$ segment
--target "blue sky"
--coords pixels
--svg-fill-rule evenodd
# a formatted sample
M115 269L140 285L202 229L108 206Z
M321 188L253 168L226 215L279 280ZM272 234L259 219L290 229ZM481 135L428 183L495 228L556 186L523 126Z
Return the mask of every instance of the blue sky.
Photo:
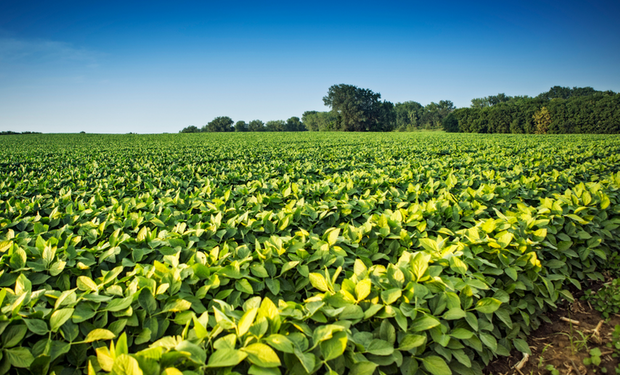
M308 110L328 110L321 100L331 85L345 83L371 89L393 103L414 100L422 104L447 99L458 107L469 106L471 99L503 92L509 95L536 95L554 86L590 86L600 90L620 91L620 2L616 1L482 1L476 2L354 1L272 2L146 1L25 1L3 0L0 4L0 130L56 132L149 133L176 132L188 125L202 126L217 116L229 116L235 120L278 120L301 115Z

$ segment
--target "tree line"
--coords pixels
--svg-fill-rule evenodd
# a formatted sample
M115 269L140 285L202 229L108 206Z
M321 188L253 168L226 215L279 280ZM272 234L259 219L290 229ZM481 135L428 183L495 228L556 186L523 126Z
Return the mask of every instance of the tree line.
M566 87L554 86L547 92L542 93L535 97L498 95L472 99L470 108L460 108L453 111L443 119L443 129L449 132L537 134L586 133L597 133L601 134L620 133L620 95L612 91L597 91L590 87Z
M0 131L0 135L10 135L29 134L42 134L41 132L27 131L22 132L6 131Z
M300 131L411 131L425 129L441 129L444 120L455 108L453 103L448 100L442 100L438 103L432 102L425 106L413 101L408 101L394 104L385 100L381 100L381 94L371 90L345 84L339 84L330 87L323 101L330 111L305 111L302 118L292 117L285 121L281 120L269 121L265 124L260 120L234 122L230 117L226 116L217 117L202 127L188 126L179 132L184 133L213 132Z
M244 121L238 121L235 123L229 116L219 116L200 128L196 126L189 126L181 130L180 133L218 132L251 132L270 131L274 132L281 131L306 131L307 129L298 117L292 117L285 121L281 120L276 120L264 122L260 120L253 120L248 123Z

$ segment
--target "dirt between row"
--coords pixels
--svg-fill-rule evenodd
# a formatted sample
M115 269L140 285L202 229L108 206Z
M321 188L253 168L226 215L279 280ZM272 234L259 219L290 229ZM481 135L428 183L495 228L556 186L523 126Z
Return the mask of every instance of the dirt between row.
M616 374L615 368L620 363L619 358L613 356L614 350L606 345L612 342L612 333L616 325L620 325L620 316L614 315L607 320L586 301L577 300L571 304L567 304L553 312L548 313L551 323L543 323L537 330L532 332L527 341L532 352L529 358L524 358L523 354L513 349L510 357L499 357L484 368L484 373L490 375L544 375L553 373L545 368L550 364L563 375L573 375ZM587 366L583 364L583 359L590 356L589 351L594 348L599 348L601 352L601 362L599 366L591 364Z

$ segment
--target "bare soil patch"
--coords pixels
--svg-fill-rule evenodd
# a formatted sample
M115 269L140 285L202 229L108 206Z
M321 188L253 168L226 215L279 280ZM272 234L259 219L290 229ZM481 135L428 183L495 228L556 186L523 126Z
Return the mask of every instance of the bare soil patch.
M586 302L578 300L546 315L551 319L551 323L544 323L527 338L532 354L526 360L519 351L513 351L509 357L501 357L490 363L484 370L484 374L503 375L545 375L552 373L545 367L552 364L561 374L581 375L608 374L616 374L615 369L619 362L619 358L612 357L614 350L606 345L612 342L612 335L615 325L620 325L620 316L614 315L606 320ZM590 357L589 353L592 348L599 348L601 352L601 364L585 366L583 362L583 358Z

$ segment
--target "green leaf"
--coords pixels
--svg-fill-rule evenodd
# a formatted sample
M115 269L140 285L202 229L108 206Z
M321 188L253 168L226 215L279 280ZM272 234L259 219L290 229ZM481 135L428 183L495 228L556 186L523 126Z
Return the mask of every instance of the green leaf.
M327 241L331 247L332 246L335 245L340 232L340 228L332 228L327 230Z
M518 278L517 272L515 268L507 268L503 271L514 281L516 281Z
M238 331L238 336L241 337L246 333L247 333L255 318L258 312L258 308L252 308L245 313L239 321L237 325Z
M450 336L451 336L458 339L465 339L463 340L469 339L473 336L473 332L470 331L464 328L455 328L450 332Z
M358 302L364 300L370 293L372 289L372 284L370 279L366 279L359 281L355 286L356 299Z
M102 346L95 349L99 366L105 371L109 373L112 369L114 361L114 357L106 346Z
M32 284L30 280L22 273L23 274L20 274L16 281L15 288L15 293L16 295L20 295L27 292L31 292L32 290Z
M268 272L267 271L263 265L256 263L250 267L250 269L252 274L257 277L264 278L268 278L269 276Z
M227 316L221 311L214 306L213 308L216 321L221 328L224 329L231 329L235 327L236 327L235 323Z
M248 354L239 350L231 349L217 349L209 358L208 363L206 367L212 368L213 367L228 367L235 366L245 359Z
M394 289L389 289L381 292L381 297L384 303L384 304L389 305L393 304L395 302L401 297L402 293L401 289L397 288L392 288Z
M411 261L411 269L413 273L418 281L422 278L428 268L430 259L431 259L431 255L424 252L417 252L414 256Z
M325 278L322 274L318 273L310 273L309 276L310 283L311 283L313 287L323 292L327 292L328 290L328 284Z
M4 348L10 348L19 344L22 340L28 331L27 326L22 324L18 324L16 325L12 325L7 328L2 335L2 342Z
M513 238L513 234L505 231L500 233L496 236L496 239L499 245L503 248L507 247L509 245Z
M459 319L467 317L466 316L466 312L460 308L456 307L450 309L443 314L443 319L450 320L455 320Z
M115 346L115 352L117 356L121 354L128 354L128 345L126 332L123 332L118 339Z
M373 339L366 349L366 352L376 355L383 356L391 355L394 351L393 345L386 341L378 339Z
M440 325L439 320L432 316L426 315L421 315L413 321L409 330L413 332L418 332L430 329Z
M327 340L332 338L334 333L339 332L344 330L344 327L339 325L335 325L322 325L315 329L313 333L313 340L315 344L316 344L322 341Z
M48 327L46 322L40 319L23 319L24 322L30 331L36 334L41 336L46 335L49 331Z
M452 372L448 366L442 358L438 356L430 356L422 358L422 362L424 369L433 375L452 375Z
M191 306L191 302L182 299L178 299L176 300L166 304L162 310L161 313L168 312L180 312L184 311L189 310Z
M138 297L138 302L141 307L146 310L149 315L154 314L157 310L157 302L151 292L148 288L142 288Z
M115 312L127 309L131 304L133 300L133 296L130 296L125 298L119 299L114 299L109 302L108 303L105 309L102 310L107 311Z
M467 270L467 265L460 259L456 256L452 256L451 258L450 256L450 268L455 272L462 275L466 274Z
M327 340L320 343L321 352L325 361L328 361L340 357L344 352L346 348L347 344L347 334L344 332L336 332L332 338Z
M281 375L280 369L276 368L265 368L254 365L251 365L248 371L248 375Z
M314 354L310 353L304 353L296 349L295 354L301 363L304 368L308 373L312 373L316 362L316 358Z
M247 279L240 279L242 280L238 280L235 284L235 289L243 293L246 293L251 295L254 294L253 288L252 287L250 283Z
M89 277L85 276L79 276L77 280L77 288L83 291L89 291L97 292L98 288L97 284Z
M13 366L19 368L27 368L31 365L34 360L33 356L29 349L24 347L15 347L17 348L5 349L3 352L8 362Z
M74 308L67 308L61 309L56 311L51 315L49 323L52 332L57 332L60 327L68 320L70 319L74 311Z
M49 340L48 343L50 344L49 349L50 347L49 351L50 361L53 361L58 358L62 355L68 353L71 348L71 344L67 342Z
M483 313L492 313L496 311L500 306L501 305L501 301L491 297L487 297L487 298L480 299L476 304L476 305L475 309Z
M241 349L248 355L248 360L252 363L258 366L269 368L273 367L277 367L281 365L280 359L272 348L264 344L260 343L255 343Z
M423 345L426 341L427 339L426 335L425 335L406 334L403 338L400 343L399 350L407 351Z
M285 353L294 353L294 346L293 342L289 340L286 336L278 334L273 334L264 339L265 342L275 349Z
M202 339L208 336L208 331L207 331L205 326L201 323L199 319L194 316L193 315L194 330L198 339Z
M494 219L488 219L484 221L480 228L486 233L491 233L496 227L496 223Z
M122 354L117 356L114 362L112 369L112 374L122 375L141 375L144 373L140 368L138 361L134 358L126 354Z
M497 350L497 341L495 337L490 334L486 332L481 332L480 335L480 339L484 345L485 344L488 347L494 352L498 351Z
M362 361L362 362L355 363L352 367L351 365L350 375L372 375L375 371L375 370L378 365L375 363L370 362L366 361Z
M207 356L207 354L205 350L199 346L191 342L184 340L178 344L175 348L176 351L189 354L189 358L194 362L201 365L205 363Z
M277 279L266 278L265 281L266 286L268 287L272 294L277 295L279 294L280 290L280 281Z
M95 329L91 331L90 331L86 337L82 342L87 343L100 340L111 340L117 337L116 336L116 335L110 331L106 329Z
M526 341L522 339L513 339L513 343L515 348L516 349L523 353L526 353L531 355L531 351Z
M152 336L152 330L148 328L144 328L144 329L140 331L140 332L134 339L134 344L139 345L150 341Z

